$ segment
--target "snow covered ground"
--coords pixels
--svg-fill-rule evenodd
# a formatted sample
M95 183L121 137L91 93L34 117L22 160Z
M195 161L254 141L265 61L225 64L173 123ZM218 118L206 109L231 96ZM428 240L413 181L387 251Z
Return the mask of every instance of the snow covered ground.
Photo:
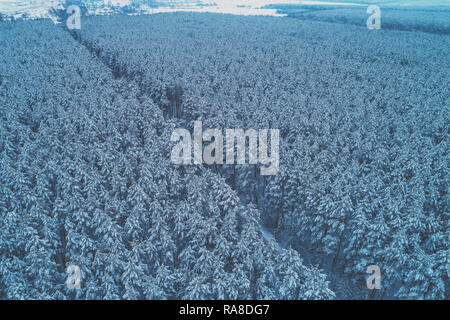
M0 13L7 16L18 18L25 16L31 18L39 18L48 17L48 13L51 8L57 8L62 6L61 1L43 0L31 0L27 1L19 0L0 0Z
M176 1L170 0L154 1L155 4L151 5L152 1L113 0L103 0L99 1L81 1L89 10L89 14L106 14L114 12L128 6L132 6L140 13L145 13L149 14L163 12L186 11L226 13L250 15L277 15L275 9L261 9L263 5L278 3L299 3L299 1L289 0L257 0L253 1L237 0L220 0L214 1L206 0L198 1L188 0ZM48 13L51 8L61 8L64 1L58 0L33 0L29 1L19 0L0 0L0 13L16 18L24 17L33 18L39 18L48 17ZM313 1L305 1L309 3Z

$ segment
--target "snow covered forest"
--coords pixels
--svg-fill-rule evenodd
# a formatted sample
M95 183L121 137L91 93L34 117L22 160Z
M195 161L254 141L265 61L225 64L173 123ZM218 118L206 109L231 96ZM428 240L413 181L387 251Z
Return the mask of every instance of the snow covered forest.
M172 13L136 16L116 15L83 17L81 30L67 30L64 24L55 25L49 20L0 21L0 299L445 299L449 299L450 250L449 195L450 38L441 25L436 33L402 29L368 30L364 24L257 16L250 17L204 13ZM194 120L202 120L204 128L276 128L280 130L280 163L278 175L262 177L256 165L174 165L170 160L172 130L182 127L192 130ZM383 275L380 290L369 290L366 285L368 265L378 265ZM68 265L78 265L81 270L81 290L66 287Z

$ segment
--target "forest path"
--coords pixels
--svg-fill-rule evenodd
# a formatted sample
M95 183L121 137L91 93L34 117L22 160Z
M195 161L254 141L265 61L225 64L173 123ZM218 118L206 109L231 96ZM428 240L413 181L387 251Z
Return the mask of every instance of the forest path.
M127 83L133 82L137 84L138 80L134 78L138 75L128 74L125 68L116 62L111 63L111 61L116 61L107 56L101 56L102 49L97 47L91 43L82 40L82 39L76 32L69 30L63 26L64 29L71 34L72 38L88 51L94 58L99 60L105 67L109 69L116 79L117 78L126 79ZM274 231L264 226L264 222L260 220L259 227L262 236L267 242L267 244L272 245L280 253L287 249L276 238ZM161 110L164 115L165 119L171 117L168 113L164 111L162 104L157 99L153 99L151 93L147 90L143 90L141 93L151 99ZM233 186L224 179L224 180L231 189L236 192L242 203L251 205L254 204L247 199L244 199L244 195L234 189ZM204 165L206 169L209 170L220 177L222 177L221 172L213 170Z
M274 243L278 249L279 252L282 252L287 249L278 241L272 231L270 230L266 227L261 224L260 225L260 229L264 238L270 243Z

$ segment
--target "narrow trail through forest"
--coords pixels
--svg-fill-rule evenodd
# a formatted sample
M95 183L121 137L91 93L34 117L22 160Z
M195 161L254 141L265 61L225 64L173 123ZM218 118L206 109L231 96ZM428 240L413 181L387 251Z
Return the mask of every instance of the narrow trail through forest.
M70 33L74 40L87 50L93 57L97 59L110 70L115 79L119 79L136 84L142 83L142 79L137 78L143 75L129 72L126 68L109 55L103 55L103 48L99 47L92 43L82 38L79 33L63 28ZM339 299L346 299L354 296L356 291L352 289L354 287L349 278L335 273L322 267L316 263L316 256L310 249L299 245L298 248L291 248L298 252L307 266L313 266L318 267L327 275L327 279L330 281L331 289L335 292L339 292L340 296L335 297ZM276 225L270 226L261 218L259 224L259 230L266 243L280 253L288 249L283 243L284 241L278 238L275 231ZM157 107L161 110L165 120L174 119L179 119L179 127L186 127L186 121L193 119L187 119L186 115L172 114L170 112L149 88L138 86L136 87L140 87L140 94L150 98ZM237 173L233 174L230 179L227 180L216 167L204 165L204 168L212 172L225 181L230 188L236 193L242 204L252 205L256 208L258 208L257 202L251 200L245 192L239 191L232 185L240 185L236 182L239 178ZM261 203L265 203L265 197L262 195Z
M115 79L120 79L125 80L129 83L139 84L143 82L138 77L143 75L131 73L115 59L108 55L102 55L103 49L88 41L82 38L79 33L69 30L65 28L80 45L87 49L90 54L97 59L110 70ZM331 286L332 291L341 293L335 298L342 299L347 299L355 296L356 292L353 288L354 286L348 277L337 274L320 266L318 267L326 274ZM283 243L284 241L278 238L275 231L276 225L270 226L266 224L262 217L259 223L260 232L266 243L280 253L288 249ZM149 88L139 86L141 91L140 95L149 97L157 107L161 110L165 120L174 119L179 119L179 127L186 127L186 121L190 121L193 119L187 119L185 114L171 114L170 112ZM258 204L251 200L245 192L239 191L232 185L239 185L238 181L239 177L237 173L233 174L230 179L227 180L216 167L204 165L204 168L212 172L225 181L230 188L236 193L242 204L252 205L258 209ZM300 254L306 266L317 266L315 254L308 248L299 245L298 248L292 248ZM264 195L262 196L262 203L266 203Z
M96 47L92 44L82 39L78 33L67 29L64 27L65 30L69 32L74 40L87 49L89 53L97 59L111 71L115 79L122 78L126 79L127 82L136 82L135 76L128 73L121 65L116 62L110 63L115 60L101 56L102 49ZM260 230L263 237L269 245L273 244L281 254L286 248L277 240L273 230L264 225L264 221L260 221ZM146 88L140 93L150 98L163 112L165 108L162 106L161 102L153 98L150 92ZM242 193L236 191L230 183L226 184L236 193L243 203L254 205L251 201L247 200L244 201ZM163 113L166 120L172 116L166 112ZM221 177L221 174L217 170L213 170L214 173ZM212 170L209 168L205 165L206 170ZM225 183L228 180L224 179Z

